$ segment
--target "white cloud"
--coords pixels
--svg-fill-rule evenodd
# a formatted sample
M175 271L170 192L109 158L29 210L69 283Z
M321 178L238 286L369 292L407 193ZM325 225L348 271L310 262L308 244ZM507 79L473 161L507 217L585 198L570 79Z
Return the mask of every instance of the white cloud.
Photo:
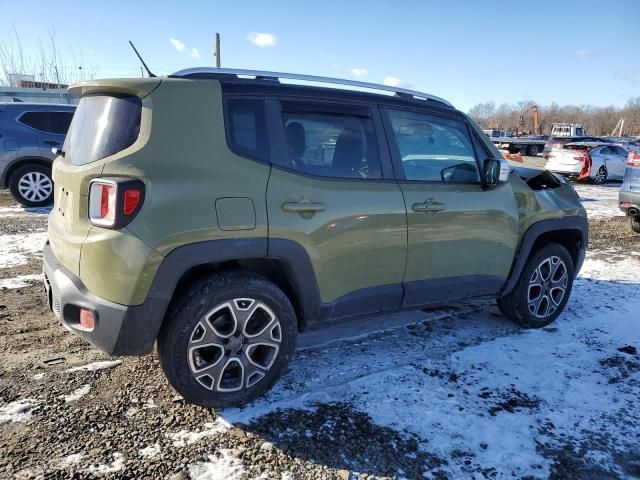
M589 50L585 49L581 49L577 51L576 54L580 60L587 60L591 57L591 53Z
M181 41L177 39L173 38L170 38L169 41L175 48L178 52L183 52L186 48L186 44Z
M276 35L269 33L251 32L247 37L247 39L257 46L263 48L268 47L272 47L276 45L278 41Z
M404 81L397 77L391 76L386 76L383 81L384 85L396 87L406 88L410 88L412 85L409 83Z
M200 59L200 55L199 51L195 48L192 48L191 51L190 56L195 59L198 60Z
M359 78L366 76L368 74L368 70L364 68L360 68L356 67L357 68L352 68L351 71L352 75Z

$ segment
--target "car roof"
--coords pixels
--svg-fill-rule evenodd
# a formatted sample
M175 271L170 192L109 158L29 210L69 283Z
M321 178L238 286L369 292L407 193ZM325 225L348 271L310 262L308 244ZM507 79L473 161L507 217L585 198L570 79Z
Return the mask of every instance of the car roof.
M21 109L44 110L48 109L71 110L75 110L77 105L61 104L46 103L26 102L0 102L0 109L12 108L13 109Z
M428 93L420 92L402 87L376 84L351 80L291 73L251 70L212 68L192 68L179 71L169 76L171 78L196 79L214 79L224 83L248 83L256 85L264 85L268 90L284 85L290 86L290 83L280 83L281 79L303 82L314 84L314 88L319 91L348 91L352 94L361 91L356 89L366 89L370 91L383 92L387 94L375 93L368 93L375 98L387 98L391 92L396 97L407 99L422 105L434 103L438 103L454 109L452 105L446 100ZM342 88L331 88L326 85L341 86Z

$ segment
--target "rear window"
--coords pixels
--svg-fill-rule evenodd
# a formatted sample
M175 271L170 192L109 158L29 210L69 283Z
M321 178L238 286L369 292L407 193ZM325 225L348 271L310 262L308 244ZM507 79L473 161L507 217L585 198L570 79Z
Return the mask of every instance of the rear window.
M125 149L133 144L139 137L141 117L141 100L135 96L94 95L82 98L75 113L66 139L64 149L67 157L74 165L83 165L107 157Z
M73 112L61 112L33 111L31 112L27 112L20 116L19 122L30 127L43 132L62 135L66 134L73 116Z

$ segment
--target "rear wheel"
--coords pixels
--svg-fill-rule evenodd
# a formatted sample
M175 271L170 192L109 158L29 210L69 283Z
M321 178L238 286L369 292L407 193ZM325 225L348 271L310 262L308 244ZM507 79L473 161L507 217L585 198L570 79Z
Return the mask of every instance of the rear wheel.
M527 150L527 154L530 156L537 156L538 152L539 154L540 149L538 145L530 145Z
M41 165L34 164L23 166L17 169L11 176L9 182L9 189L14 198L22 205L28 207L38 207L50 204L53 198L53 183L50 169Z
M243 272L227 272L206 277L184 293L184 298L172 304L158 339L158 350L161 364L168 381L188 401L202 406L219 408L242 405L263 394L279 377L293 355L297 334L297 323L293 308L288 298L277 286L261 277Z
M607 180L608 176L608 172L606 166L602 165L598 170L593 178L593 183L597 185L599 185L604 184Z
M638 216L634 217L631 217L631 227L634 232L639 233L640 233L640 217Z
M571 292L574 276L573 262L567 250L561 245L555 243L546 245L537 251L528 261L517 284L509 294L498 299L497 303L502 314L507 318L524 327L531 328L539 328L549 325L558 317L565 307Z

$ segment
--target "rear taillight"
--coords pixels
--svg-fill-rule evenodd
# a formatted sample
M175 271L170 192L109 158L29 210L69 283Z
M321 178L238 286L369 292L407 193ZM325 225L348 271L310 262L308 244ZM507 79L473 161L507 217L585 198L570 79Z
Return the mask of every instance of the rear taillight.
M89 208L88 215L91 222L96 225L109 228L122 228L133 219L141 207L144 197L145 188L141 181L128 179L98 179L91 181L89 189Z
M99 181L95 181L90 184L89 199L89 219L93 224L103 226L113 226L115 222L116 212L117 185L110 183L106 183Z
M627 162L627 166L638 167L640 167L640 154L636 153L635 151L631 151L629 154Z

